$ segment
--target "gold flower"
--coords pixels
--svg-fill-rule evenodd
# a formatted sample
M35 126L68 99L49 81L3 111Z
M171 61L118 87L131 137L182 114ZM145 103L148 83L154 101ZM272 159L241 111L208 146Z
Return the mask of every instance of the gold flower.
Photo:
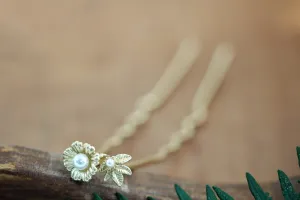
M73 180L79 181L83 181L87 182L91 179L93 175L95 175L98 170L96 166L99 164L100 156L101 158L100 154L95 152L95 148L89 144L76 141L72 143L71 147L67 148L64 152L63 154L63 158L64 166L68 169L66 170L71 171L71 176Z
M123 184L124 180L123 174L130 175L132 174L132 172L130 168L124 165L124 163L128 162L132 158L130 155L124 154L119 154L115 156L110 156L106 155L104 159L100 163L99 171L102 172L106 172L104 179L104 181L109 181L107 180L111 179L119 186L121 186Z

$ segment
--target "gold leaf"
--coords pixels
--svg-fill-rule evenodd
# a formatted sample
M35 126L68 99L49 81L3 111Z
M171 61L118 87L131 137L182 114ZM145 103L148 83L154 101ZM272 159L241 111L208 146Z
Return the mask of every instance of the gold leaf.
M118 165L117 167L116 165L116 170L121 173L124 174L131 175L132 173L131 169L128 167L124 165Z
M121 173L117 171L113 171L112 174L112 178L114 181L118 186L122 186L124 179L124 178L122 174L123 173Z
M106 175L105 173L104 181L107 181L112 178L112 176L111 171L107 171Z
M132 157L130 155L126 154L119 154L113 157L116 163L119 164L123 164L129 161L129 159L130 161Z

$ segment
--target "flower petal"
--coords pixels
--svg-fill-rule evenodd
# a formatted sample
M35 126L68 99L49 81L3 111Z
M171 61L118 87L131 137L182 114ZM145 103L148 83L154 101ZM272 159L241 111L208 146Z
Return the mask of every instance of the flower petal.
M100 154L98 153L94 153L96 154L92 155L91 159L93 164L96 165L98 165L100 160Z
M66 149L63 153L63 159L67 159L72 158L77 154L73 149L73 148L70 147Z
M72 179L78 181L82 179L82 175L78 170L77 168L73 168L71 174Z
M122 186L124 179L123 175L121 175L123 174L117 171L112 171L112 178L114 181L118 186Z
M91 155L95 153L95 148L89 144L88 143L84 143L84 145L83 146L86 153L87 154Z
M88 171L90 174L95 175L98 170L95 165L91 165Z
M83 143L78 141L74 141L76 142L73 142L71 146L76 153L82 153L82 152L84 148L83 147Z
M84 173L83 176L82 180L86 182L89 182L87 181L91 180L92 176L88 171Z
M72 170L74 167L73 160L71 159L67 159L65 160L64 161L64 165L68 171L72 171Z
M106 175L105 173L104 181L107 181L112 178L112 174L111 171L107 171Z
M118 165L115 167L116 171L117 171L123 174L132 175L132 172L130 168L124 165Z
M130 155L126 154L119 154L115 156L113 156L113 158L117 164L123 164L129 161L129 159L130 161L132 157Z

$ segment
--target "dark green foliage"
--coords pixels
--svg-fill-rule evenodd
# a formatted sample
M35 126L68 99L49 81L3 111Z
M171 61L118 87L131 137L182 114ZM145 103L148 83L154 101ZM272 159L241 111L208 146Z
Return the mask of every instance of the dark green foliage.
M218 200L214 192L209 185L206 185L206 192L207 200Z
M300 147L299 145L296 149L297 153L298 161L299 168L300 166Z
M147 197L147 200L155 200L155 199L151 197Z
M213 188L220 200L233 200L235 199L228 194L219 188L215 186L213 186Z
M296 193L295 190L288 177L283 171L279 170L278 169L278 174L279 180L281 187L282 193L285 200L300 200L300 194Z
M98 194L94 193L93 194L93 200L102 200L102 199Z
M116 193L117 200L129 200L121 194L120 193Z
M248 184L248 186L252 194L255 199L256 200L272 200L272 197L269 196L269 193L265 193L261 187L250 173L246 173L246 177Z
M298 160L298 164L300 168L300 146L297 146L296 149ZM299 185L300 184L300 180L298 180Z
M179 200L192 200L191 198L179 185L175 184L174 186L177 194L179 198Z

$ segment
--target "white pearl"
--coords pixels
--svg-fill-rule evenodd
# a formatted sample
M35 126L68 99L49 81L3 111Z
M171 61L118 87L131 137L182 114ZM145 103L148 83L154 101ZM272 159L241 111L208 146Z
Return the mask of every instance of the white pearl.
M81 154L77 154L73 159L73 161L74 167L78 169L78 170L82 170L86 169L89 165L89 159L85 154L79 153Z
M109 167L114 167L115 163L115 162L112 158L108 158L106 161L106 165Z

